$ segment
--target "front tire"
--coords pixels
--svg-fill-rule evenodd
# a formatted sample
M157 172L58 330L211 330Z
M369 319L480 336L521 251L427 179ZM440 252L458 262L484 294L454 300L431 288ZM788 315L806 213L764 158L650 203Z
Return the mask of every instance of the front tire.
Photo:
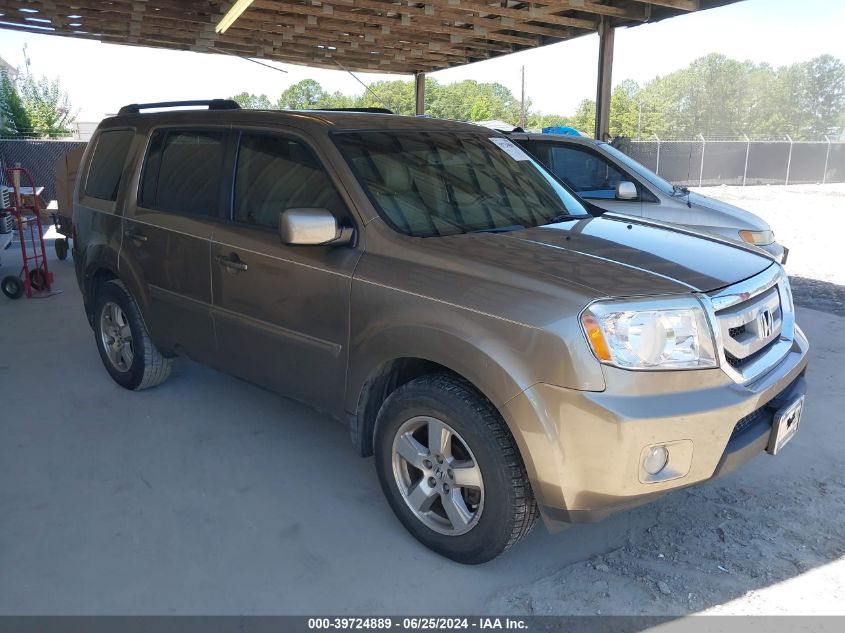
M418 378L400 387L389 396L379 412L376 424L375 463L381 486L394 513L413 536L435 552L460 563L475 564L487 562L511 547L530 532L536 522L538 510L522 459L511 434L495 407L464 380L447 374L435 374Z
M120 280L111 280L104 283L99 287L96 298L94 328L97 347L104 365L111 376L119 385L132 390L141 390L159 385L167 379L170 373L172 361L164 357L154 345L144 323L137 305L125 285Z

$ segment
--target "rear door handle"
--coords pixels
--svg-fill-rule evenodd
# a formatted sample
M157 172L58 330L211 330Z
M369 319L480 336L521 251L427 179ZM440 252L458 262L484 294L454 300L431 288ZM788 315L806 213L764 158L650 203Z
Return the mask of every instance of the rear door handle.
M248 271L248 265L240 260L237 254L231 253L230 255L224 256L218 256L214 259L221 265L233 271Z
M144 235L138 232L134 229L128 229L123 233L126 237L136 242L141 243L145 242L149 239Z

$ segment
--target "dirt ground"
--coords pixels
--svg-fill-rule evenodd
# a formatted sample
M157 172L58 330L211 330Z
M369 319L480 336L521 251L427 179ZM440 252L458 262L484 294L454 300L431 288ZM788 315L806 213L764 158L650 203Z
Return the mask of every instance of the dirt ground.
M778 457L762 455L725 479L670 494L658 501L593 525L582 525L551 535L541 525L518 547L485 566L459 567L425 550L400 527L380 494L371 461L354 457L345 429L303 406L181 359L171 380L160 388L132 395L113 384L103 370L84 319L70 261L54 263L61 295L42 301L0 301L0 380L3 391L0 425L0 614L285 614L585 614L845 614L845 382L841 365L845 350L842 288L845 284L845 267L838 262L837 244L845 210L845 187L718 188L705 191L760 213L792 251L787 269L797 278L810 280L799 300L798 321L811 340L809 394L801 431ZM2 275L16 264L13 251L4 252ZM813 291L821 281L833 288L827 300Z

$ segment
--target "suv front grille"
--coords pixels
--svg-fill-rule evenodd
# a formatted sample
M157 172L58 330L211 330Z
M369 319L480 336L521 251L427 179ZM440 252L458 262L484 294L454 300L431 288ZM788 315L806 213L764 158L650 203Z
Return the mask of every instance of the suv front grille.
M717 326L719 330L724 361L738 382L746 382L764 373L778 362L789 349L781 344L792 340L794 321L787 279L780 266L774 265L759 275L710 296L714 306Z
M762 407L740 419L736 424L731 436L732 439L740 435L749 429L756 422L764 416L766 408Z

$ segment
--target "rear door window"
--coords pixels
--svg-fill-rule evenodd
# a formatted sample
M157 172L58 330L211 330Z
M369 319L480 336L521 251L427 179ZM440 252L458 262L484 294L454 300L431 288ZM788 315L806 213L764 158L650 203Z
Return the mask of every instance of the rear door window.
M220 191L223 184L222 173L225 151L226 131L205 131L157 130L152 134L143 171L139 200L140 205L146 208L175 213L217 217L220 206Z
M129 130L105 130L98 135L89 168L85 186L85 194L94 198L110 201L116 200L124 166L132 139L135 131Z
M233 219L238 222L273 229L278 228L279 214L286 209L306 207L329 209L339 220L347 216L345 206L323 167L309 147L297 140L281 136L243 133L240 140L235 181Z

